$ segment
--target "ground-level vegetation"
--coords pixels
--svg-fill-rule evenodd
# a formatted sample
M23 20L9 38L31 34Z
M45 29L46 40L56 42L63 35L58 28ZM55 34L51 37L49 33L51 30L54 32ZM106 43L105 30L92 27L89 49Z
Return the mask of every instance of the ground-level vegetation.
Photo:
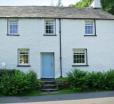
M110 70L106 72L90 72L84 71L77 69L76 69L69 72L68 72L66 77L60 78L58 78L55 80L58 87L58 91L55 93L51 93L52 94L58 94L73 93L80 92L97 91L101 91L114 90L114 70ZM22 96L32 96L45 95L50 93L47 93L42 93L41 91L42 81L38 79L36 73L32 71L30 71L27 73L21 72L23 71L12 69L14 70L2 69L4 70L0 70L0 96L17 96L15 95Z

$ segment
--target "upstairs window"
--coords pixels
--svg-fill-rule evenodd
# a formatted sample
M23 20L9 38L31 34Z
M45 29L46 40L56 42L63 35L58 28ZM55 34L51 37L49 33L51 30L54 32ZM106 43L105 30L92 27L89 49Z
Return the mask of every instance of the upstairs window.
M74 49L73 52L73 63L76 65L87 65L87 49Z
M29 65L29 49L23 48L19 49L18 50L18 65L26 65L24 66Z
M8 22L8 35L14 35L12 36L18 35L18 20L16 19L9 19Z
M95 27L94 22L95 24L94 20L89 20L85 21L85 35L95 35Z
M55 29L56 27L55 26L56 22L55 24L55 19L46 19L45 22L45 35L55 35Z

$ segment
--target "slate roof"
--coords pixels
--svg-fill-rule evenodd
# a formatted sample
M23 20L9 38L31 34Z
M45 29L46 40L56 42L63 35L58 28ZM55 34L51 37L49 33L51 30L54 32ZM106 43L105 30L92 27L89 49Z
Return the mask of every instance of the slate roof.
M87 8L85 9L77 9L69 7L61 7L45 6L0 6L0 15L1 19L3 17L15 17L30 18L56 18L77 19L99 19L114 20L114 15L112 15L100 9Z

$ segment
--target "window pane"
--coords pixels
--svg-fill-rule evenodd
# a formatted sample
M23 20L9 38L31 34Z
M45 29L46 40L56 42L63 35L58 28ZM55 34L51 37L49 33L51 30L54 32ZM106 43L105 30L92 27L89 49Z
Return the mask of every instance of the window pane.
M16 20L9 20L8 23L8 28L9 34L14 34L14 35L18 33L18 21Z
M75 49L74 52L73 58L73 62L78 64L82 64L86 63L86 58L85 60L86 56L86 50L84 49Z
M45 23L45 33L48 34L54 34L55 30L55 20L46 20Z
M93 34L94 32L94 21L86 21L85 24L85 34Z
M19 64L25 65L23 64L29 64L29 49L21 49L17 50L19 51Z

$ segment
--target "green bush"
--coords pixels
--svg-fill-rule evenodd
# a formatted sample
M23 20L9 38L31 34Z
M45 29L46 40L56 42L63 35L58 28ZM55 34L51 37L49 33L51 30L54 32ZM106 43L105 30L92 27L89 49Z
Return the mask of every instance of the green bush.
M31 71L27 73L22 72L18 70L3 70L1 71L0 72L0 91L2 95L16 95L25 94L29 92L30 91L37 89L39 89L40 85L39 80L37 80L37 77L35 73Z
M108 70L106 74L105 72L105 89L110 90L114 90L114 70L110 70L109 72Z
M80 91L95 90L114 90L114 70L112 70L105 72L89 72L83 71L76 69L74 70L73 71L68 73L67 76L69 84L70 82L70 87L75 89L79 89Z
M79 70L73 70L73 71L68 73L67 76L68 74L68 82L69 82L71 87L74 88L81 90L80 91L84 89L85 87L86 89L86 82L87 72Z
M66 77L62 78L58 78L56 79L56 83L58 87L59 90L67 88L69 88L69 83Z
M87 89L94 90L103 90L104 89L105 91L105 82L106 84L105 77L105 73L103 72L93 72L89 73L89 71L86 77L86 81L85 79L86 83L85 83L87 87Z

